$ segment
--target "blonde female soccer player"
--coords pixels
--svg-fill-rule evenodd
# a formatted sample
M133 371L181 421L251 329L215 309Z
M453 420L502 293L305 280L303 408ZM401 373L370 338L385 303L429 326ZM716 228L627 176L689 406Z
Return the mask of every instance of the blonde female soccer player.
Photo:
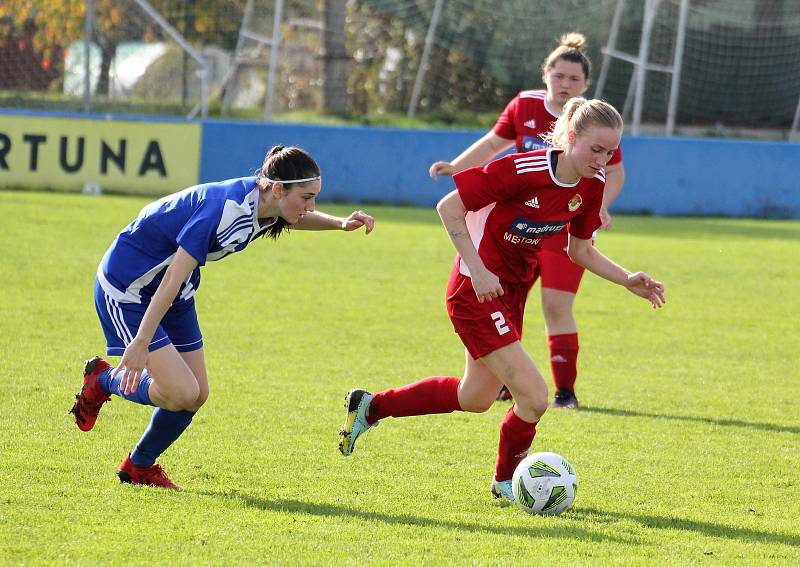
M581 33L569 33L561 37L560 43L545 59L541 69L546 90L524 90L510 101L490 131L451 162L436 162L430 168L430 176L451 175L470 167L482 165L515 144L518 152L535 150L547 146L546 136L561 113L566 101L585 92L589 84L591 63L584 51L586 39ZM567 237L565 230L543 242L537 265L537 276L541 281L542 306L547 330L551 372L556 392L552 407L573 408L578 406L575 390L579 344L577 324L573 312L573 307L584 269L570 260L567 254ZM624 180L621 150L617 149L604 168L606 179L605 190L600 212L602 228L610 228L612 220L607 208L620 193ZM498 399L511 397L504 387Z
M494 497L512 499L511 480L515 467L530 449L538 424L548 405L547 387L541 373L519 342L526 298L537 269L540 250L546 240L568 229L568 254L574 262L660 307L665 302L664 285L642 272L632 273L613 262L592 245L592 234L599 226L605 180L604 167L619 146L623 123L616 109L603 101L574 98L567 102L549 139L552 148L506 156L483 167L470 168L454 175L456 189L439 202L437 210L458 254L447 287L447 310L455 330L466 348L466 368L463 377L438 376L373 394L361 389L351 390L346 397L347 414L341 434L340 451L346 456L352 453L356 439L381 419L459 411L484 412L491 406L501 385L507 386L515 400L501 424L497 461L491 489Z
M192 187L147 205L129 225L121 231L103 257L94 283L95 305L107 342L107 355L123 356L115 367L97 356L85 365L82 387L71 410L81 431L91 430L102 406L113 394L140 404L156 406L149 426L136 446L119 467L118 476L122 482L180 489L155 461L182 434L209 395L202 336L195 311L194 296L200 284L200 266L241 251L262 234L276 239L286 228L353 231L365 225L366 234L373 230L373 218L360 210L343 219L315 211L315 201L321 190L321 171L311 156L300 148L276 146L269 150L258 175Z

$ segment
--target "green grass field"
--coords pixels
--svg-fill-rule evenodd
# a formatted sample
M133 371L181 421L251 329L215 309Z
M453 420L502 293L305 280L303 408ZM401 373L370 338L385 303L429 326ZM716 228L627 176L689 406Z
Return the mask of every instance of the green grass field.
M507 406L501 402L488 412L387 420L346 460L336 451L345 392L356 385L375 391L431 375L461 375L464 355L444 310L444 288L454 254L433 210L370 207L378 222L374 235L294 232L276 242L260 241L244 252L206 267L198 299L212 393L188 431L160 460L185 490L178 493L119 484L114 471L148 423L150 410L116 398L104 408L93 432L81 433L66 413L79 386L83 359L102 352L104 343L90 294L95 268L109 243L145 202L141 199L0 191L4 256L0 273L0 564L380 564L634 564L797 565L800 561L799 261L800 223L717 219L678 219L620 216L597 246L628 268L645 270L666 283L669 303L660 312L618 287L588 274L576 305L582 340L578 393L583 409L547 412L532 448L564 454L577 469L581 487L573 509L559 517L532 517L515 508L497 506L488 495L500 423ZM548 363L537 291L529 300L525 345L546 374Z

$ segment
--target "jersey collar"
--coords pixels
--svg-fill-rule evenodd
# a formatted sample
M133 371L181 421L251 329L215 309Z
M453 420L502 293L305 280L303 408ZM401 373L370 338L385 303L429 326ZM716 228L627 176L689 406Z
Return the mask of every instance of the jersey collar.
M576 182L571 184L562 182L557 179L553 166L552 159L552 155L553 151L560 152L562 151L555 148L547 148L547 160L548 170L550 174L552 181L557 185L561 187L573 187L577 186L580 181L580 177Z

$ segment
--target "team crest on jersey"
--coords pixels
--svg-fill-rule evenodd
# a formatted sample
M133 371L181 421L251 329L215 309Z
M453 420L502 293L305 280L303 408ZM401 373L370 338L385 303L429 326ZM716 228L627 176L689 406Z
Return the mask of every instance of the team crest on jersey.
M568 211L572 212L576 211L582 204L582 199L580 194L576 194L576 195L572 197L568 203Z
M536 127L536 123L535 119L531 119L524 122L524 126L531 129L535 129Z

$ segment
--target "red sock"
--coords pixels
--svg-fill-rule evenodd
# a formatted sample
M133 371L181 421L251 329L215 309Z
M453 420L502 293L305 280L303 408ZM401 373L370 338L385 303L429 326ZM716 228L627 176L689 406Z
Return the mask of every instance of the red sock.
M522 420L514 411L514 405L507 413L500 427L500 437L496 467L495 478L498 482L511 479L516 467L527 455L536 433L536 426L539 421L532 423Z
M402 387L391 389L376 393L371 401L367 421L371 424L386 417L401 417L434 414L449 413L462 410L458 400L458 386L461 379L454 377L430 377Z
M574 386L577 375L577 360L579 348L578 337L577 332L572 334L550 335L548 338L548 344L550 352L551 365L551 369L556 390L567 389L574 393Z

